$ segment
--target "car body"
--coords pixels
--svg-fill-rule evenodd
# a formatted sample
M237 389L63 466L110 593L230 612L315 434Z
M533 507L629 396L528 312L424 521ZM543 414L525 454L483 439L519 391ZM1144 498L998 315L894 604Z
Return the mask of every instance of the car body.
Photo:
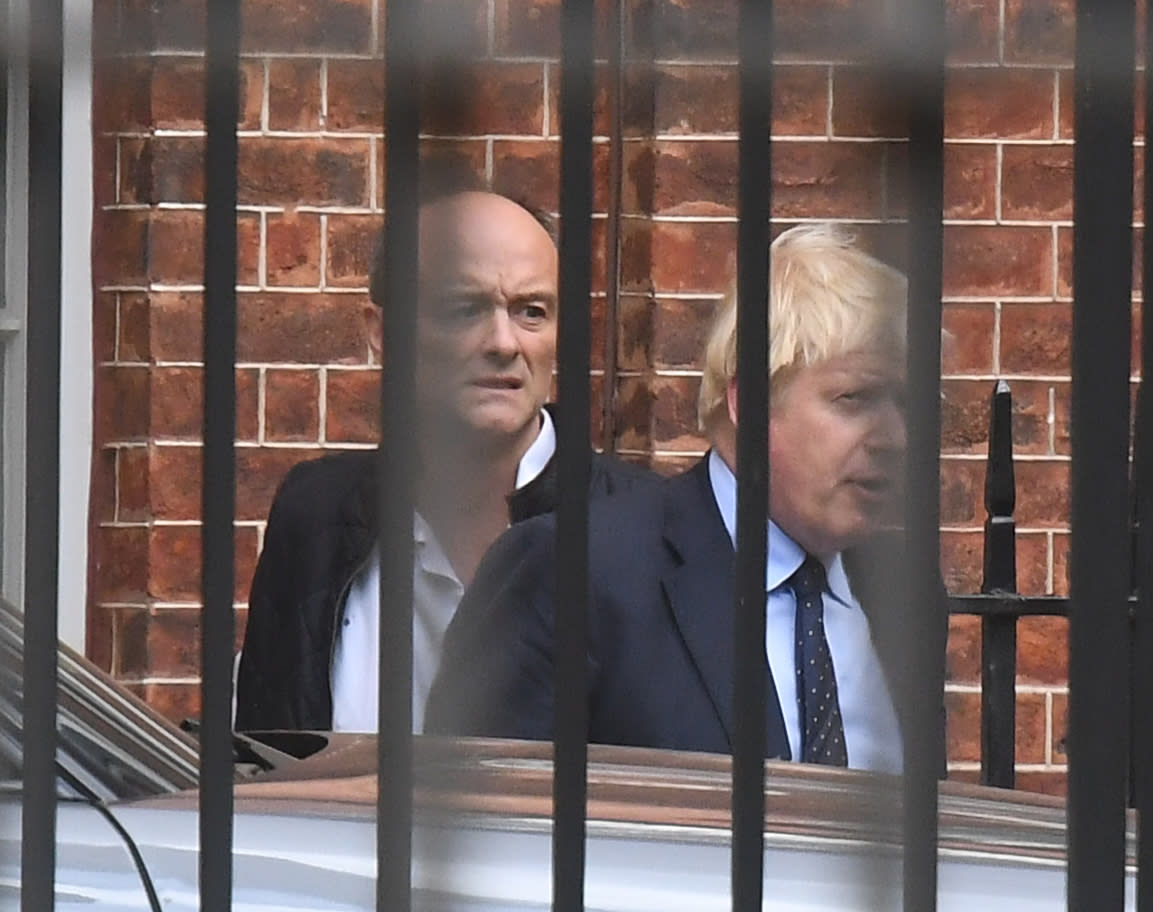
M57 810L57 908L151 909L143 879L148 878L163 910L198 910L198 806L195 742L66 647L60 647L60 789ZM258 763L237 766L233 841L234 910L371 910L375 903L376 738L306 734L267 740L288 751L256 748ZM547 910L550 901L552 782L551 744L494 740L417 738L414 757L414 906L423 910ZM589 747L586 908L606 912L706 912L730 909L730 757L596 745ZM900 778L772 761L765 766L765 908L793 912L900 909L901 905ZM939 907L942 912L1064 910L1066 816L1063 800L945 781L940 788ZM12 658L19 638L19 615L6 606L0 613L5 675L1 709L7 753L0 802L0 910L19 907L21 795L11 751L20 702ZM1132 908L1133 859L1127 877Z

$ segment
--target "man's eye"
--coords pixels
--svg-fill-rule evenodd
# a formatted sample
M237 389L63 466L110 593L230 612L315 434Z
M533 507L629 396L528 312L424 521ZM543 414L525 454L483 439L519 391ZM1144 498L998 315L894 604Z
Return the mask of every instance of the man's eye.
M521 317L528 322L536 323L548 320L549 312L545 306L539 304L528 304L521 308Z
M484 308L484 304L478 301L465 299L443 301L440 310L445 319L464 320L473 318L480 314Z

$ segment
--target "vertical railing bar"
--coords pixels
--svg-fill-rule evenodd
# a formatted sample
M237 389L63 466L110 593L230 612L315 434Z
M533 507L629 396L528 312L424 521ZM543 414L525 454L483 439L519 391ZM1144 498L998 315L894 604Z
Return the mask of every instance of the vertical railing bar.
M738 379L737 464L737 508L735 581L731 887L733 912L751 912L762 908L764 867L764 769L767 723L766 709L767 691L765 589L767 536L769 400L769 285L771 226L771 145L773 58L773 4L767 0L742 0L739 9L739 94L737 284L737 375Z
M206 137L205 160L204 292L204 407L202 567L203 618L201 637L202 687L200 822L200 902L204 912L231 909L233 824L231 710L231 661L235 638L234 624L235 402L237 239L236 217L239 99L239 40L241 24L239 0L210 0L206 8L205 109Z
M384 204L388 228L384 236L384 325L381 396L381 445L378 453L380 602L378 704L377 909L383 912L408 912L412 904L411 870L413 803L412 689L413 523L416 452L412 429L416 424L416 326L418 301L419 135L420 114L419 91L420 5L407 0L386 0L384 45L386 174Z
M29 40L29 155L27 364L26 415L36 418L27 422L25 547L24 736L22 783L21 905L23 912L43 912L54 908L56 812L56 720L59 528L61 277L61 224L62 0L45 0L31 4Z
M1011 389L1003 379L995 383L990 405L989 445L985 490L984 565L981 591L985 594L1017 593L1015 522L1015 476L1013 458ZM982 637L981 726L981 776L983 784L1013 789L1015 781L1015 696L1017 617L985 615L981 620Z
M907 676L900 699L904 701L904 909L933 912L937 899L937 785L944 766L941 707L943 700L944 668L944 631L947 620L934 609L942 602L939 571L940 385L942 307L945 57L945 3L941 0L913 0L905 5L906 33L914 39L906 47L910 92L909 155L910 165L908 355L908 488L906 516L907 558L910 570L906 592L903 659Z
M609 194L606 233L606 266L605 273L606 293L604 313L603 380L601 411L601 449L608 454L616 451L615 419L616 387L618 370L617 353L621 287L621 243L622 192L624 163L624 119L623 110L625 86L624 70L625 52L625 0L611 0L608 33L609 56L608 63L610 127L609 146Z
M1128 703L1128 664L1117 659L1128 654L1127 592L1130 580L1128 519L1129 391L1131 314L1133 117L1135 0L1077 0L1074 90L1074 270L1072 404L1072 526L1068 757L1068 908L1077 912L1107 912L1124 908L1124 886Z
M1137 598L1131 657L1133 691L1132 726L1132 774L1138 825L1137 859L1138 865L1136 890L1137 912L1153 912L1153 727L1147 723L1153 710L1153 662L1148 661L1153 652L1153 560L1147 559L1153 552L1153 376L1153 222L1153 182L1144 181L1143 217L1140 375L1135 426L1133 480L1133 511L1136 530L1132 560L1132 578ZM1153 174L1153 68L1153 16L1145 15L1144 130L1143 174Z
M1142 307L1141 381L1137 398L1133 466L1134 528L1132 562L1137 605L1132 620L1132 641L1129 666L1133 700L1130 717L1132 743L1130 754L1131 789L1137 814L1137 912L1153 912L1153 728L1147 723L1153 708L1153 664L1148 659L1153 653L1153 561L1141 557L1153 553L1153 503L1150 496L1153 477L1153 384L1146 379L1148 369L1153 366L1153 308L1144 305L1153 289L1153 279L1143 279ZM1148 237L1142 240L1144 267L1153 268L1153 238ZM1146 147L1145 166L1150 167L1153 153ZM1152 190L1146 190L1145 205L1150 206ZM1152 101L1147 100L1147 115ZM1147 88L1150 75L1146 72Z
M1149 305L1153 291L1153 234L1148 213L1153 212L1153 185L1145 184L1142 202L1143 219L1142 268L1140 379L1137 397L1133 449L1131 586L1137 602L1131 626L1130 672L1132 703L1130 714L1131 747L1130 754L1131 796L1137 812L1137 867L1136 899L1138 912L1153 912L1153 730L1145 723L1153 709L1153 665L1147 659L1153 652L1153 563L1141 556L1153 553L1153 384L1149 377L1153 367L1153 306ZM1153 117L1153 69L1148 63L1153 35L1153 17L1147 16L1145 22L1146 64L1144 70L1144 134L1143 173L1148 174L1153 166L1153 126L1148 118Z
M561 123L558 368L558 435L557 582L558 599L556 622L558 651L555 672L553 883L554 912L583 912L584 902L585 834L586 827L588 707L587 702L588 492L590 470L589 391L590 337L592 170L592 115L594 99L594 4L588 0L563 0L561 23Z

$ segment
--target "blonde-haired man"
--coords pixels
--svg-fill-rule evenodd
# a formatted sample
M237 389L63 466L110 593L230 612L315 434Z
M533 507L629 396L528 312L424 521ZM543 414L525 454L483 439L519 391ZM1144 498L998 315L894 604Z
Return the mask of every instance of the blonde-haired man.
M898 496L905 444L903 401L906 288L904 276L855 247L846 232L832 225L812 225L787 230L773 243L770 297L770 458L769 549L766 582L766 653L769 669L767 756L895 772L902 764L900 729L883 660L874 643L874 621L885 612L884 577L893 570L866 554ZM590 741L728 753L732 728L733 568L736 505L735 430L737 425L736 310L732 295L721 306L707 346L699 416L713 448L693 469L646 492L594 506L590 518ZM545 518L511 529L490 551L446 638L445 661L430 698L428 722L431 731L548 739L552 733L554 526Z

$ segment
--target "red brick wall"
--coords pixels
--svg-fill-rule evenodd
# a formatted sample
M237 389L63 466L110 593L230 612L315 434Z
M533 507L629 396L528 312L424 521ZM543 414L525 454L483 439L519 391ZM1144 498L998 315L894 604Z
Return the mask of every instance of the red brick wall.
M201 11L197 3L101 0L97 5L98 58L94 104L96 397L89 652L173 717L197 712L202 174ZM1069 0L951 0L947 113L945 323L954 338L946 354L942 486L942 565L951 591L979 589L986 403L993 377L1011 378L1016 402L1020 587L1026 593L1065 593L1067 547L1073 15ZM237 603L242 610L271 495L287 467L326 448L370 445L376 436L375 375L359 325L383 184L380 0L250 1L245 4L240 138ZM616 445L665 470L685 465L704 448L694 420L700 342L706 319L731 273L735 232L736 96L734 0L631 0L625 120L624 240ZM904 120L897 97L875 61L901 31L886 32L882 0L779 0L773 214L782 222L831 217L857 223L866 242L898 261L903 239ZM558 166L558 0L436 0L434 32L467 68L441 77L428 95L427 152L466 160L501 188L555 208ZM1064 622L1031 618L1020 625L1018 754L1023 787L1063 788L1066 649ZM979 630L972 621L956 621L949 654L950 757L953 775L972 778L978 758ZM603 212L608 199L608 147L597 146L597 206ZM593 313L603 324L603 260L594 279ZM603 90L596 131L608 133ZM600 357L592 381L600 394Z

